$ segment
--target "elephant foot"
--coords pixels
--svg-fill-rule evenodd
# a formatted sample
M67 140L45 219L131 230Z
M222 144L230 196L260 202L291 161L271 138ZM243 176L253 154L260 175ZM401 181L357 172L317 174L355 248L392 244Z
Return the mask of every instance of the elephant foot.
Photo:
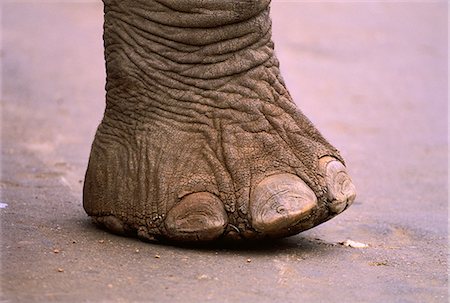
M169 209L165 215L155 218L161 220L161 225L152 227L148 220L142 220L138 217L147 217L143 211L123 216L121 211L117 211L118 205L104 204L100 207L109 210L105 213L113 213L117 215L109 215L92 213L95 222L116 234L126 235L134 232L140 239L151 240L162 238L177 242L194 242L215 240L224 237L233 239L289 236L317 225L341 212L351 205L355 198L356 194L355 188L343 164L335 158L326 156L319 159L317 175L323 176L323 180L326 185L326 195L320 199L307 183L298 176L290 173L279 173L270 175L264 178L251 189L248 204L248 211L245 217L247 223L243 226L241 217L237 219L218 196L209 192L196 192L185 195ZM239 209L234 211L239 214Z
M83 206L88 214L112 232L123 233L133 232L144 239L163 238L178 242L195 241L209 241L222 238L241 239L290 236L323 223L346 209L355 200L355 189L339 152L321 134L293 101L281 76L271 37L271 22L269 16L269 1L160 1L131 2L125 6L116 1L105 1L104 37L107 78L106 109L92 146L83 192Z

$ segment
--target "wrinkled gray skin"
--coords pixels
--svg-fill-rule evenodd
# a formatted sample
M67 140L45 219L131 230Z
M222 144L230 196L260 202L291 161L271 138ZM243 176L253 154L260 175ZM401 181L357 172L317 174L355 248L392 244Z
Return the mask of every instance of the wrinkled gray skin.
M181 0L133 1L105 0L104 42L107 76L106 109L93 143L84 186L84 209L95 221L113 232L124 234L133 233L144 239L167 239L175 241L208 241L222 238L241 239L289 236L318 225L344 210L355 199L355 191L338 151L329 144L295 105L281 77L271 38L271 21L269 15L269 0L253 1Z

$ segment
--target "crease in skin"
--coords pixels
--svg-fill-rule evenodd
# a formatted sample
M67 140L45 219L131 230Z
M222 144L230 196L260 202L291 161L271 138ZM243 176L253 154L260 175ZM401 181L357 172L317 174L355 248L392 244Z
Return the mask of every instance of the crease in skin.
M228 50L230 57L234 56L236 52L242 51L246 51L253 48L258 49L261 42L265 41L264 36L270 38L270 26L267 26L267 32L260 34L256 35L255 32L251 32L242 34L234 34L226 39L222 37L220 40L211 42L212 45L216 47L222 45L229 46L233 45L232 41L236 41L235 46L231 49ZM136 33L136 30L132 30L131 24L124 20L121 22L125 22L127 26L120 26L116 24L116 26L121 28L125 31L133 31L133 35L129 32L128 33L130 37L135 36L131 39L136 43L139 43L139 40L146 40L146 42L141 42L141 47L146 48L145 44L152 45L152 43L148 43L147 39L140 35ZM253 41L246 42L239 38L250 34L255 35ZM218 56L215 56L212 57L207 54L203 53L199 58L214 58ZM163 52L156 51L152 54L159 56L163 56ZM190 63L200 64L204 64L203 59L200 61L191 61ZM176 57L173 58L164 58L169 61L176 62ZM181 58L179 49L175 54L177 58ZM226 55L222 49L218 52L222 56ZM121 32L120 30L116 30L116 34ZM161 45L162 40L161 42L153 45ZM254 48L249 46L255 44L256 44ZM153 30L150 35L155 35ZM105 29L107 29L112 26L106 26ZM206 49L204 47L200 49L203 51ZM173 36L169 38L173 40ZM202 37L202 41L204 41L204 37ZM185 54L182 58L186 58ZM197 36L203 36L201 35L194 35ZM145 31L142 28L141 31ZM225 29L224 32L228 32ZM132 44L129 41L128 44ZM167 39L167 37L163 39ZM219 61L223 61L223 59ZM148 23L147 26L148 29Z
M162 83L167 83L167 81L169 79L164 80L164 76L163 75L159 75L163 77L160 82L155 78L152 80L156 80L159 85L163 86L168 89L172 88L167 86ZM144 74L150 77L154 77L154 74L152 73L148 73L145 68L141 68L138 64L135 63L135 66L140 69L141 69ZM189 86L192 83L184 83L182 84L187 85L185 89L187 90L193 87ZM170 78L169 84L170 83L173 81L179 81L182 79L178 79ZM127 58L131 61L129 62L134 62L134 60L130 57ZM192 80L192 78L190 82L194 81ZM221 84L224 85L226 84ZM167 74L166 76L168 76ZM155 70L156 72L156 69Z
M167 37L161 36L154 32L149 32L140 27L133 27L134 33L148 45L152 42L157 49L152 49L156 53L161 54L173 52L173 56L165 58L180 64L204 64L221 62L226 60L236 52L240 51L247 48L251 48L251 46L261 42L261 34L251 31L240 33L239 32L235 35L224 38L218 41L212 41L208 44L198 45L190 45L185 43L168 40ZM262 36L266 37L270 36L270 27ZM119 18L123 22L130 25L126 20ZM185 61L177 61L177 59L181 59ZM208 62L213 59L215 61Z
M243 19L238 22L218 27L196 28L182 27L180 28L158 23L154 21L145 18L141 18L127 8L123 8L123 12L116 11L108 7L105 9L106 15L110 14L114 15L114 21L122 21L140 30L145 33L161 38L173 46L177 43L184 48L191 46L198 47L205 47L216 44L231 38L235 38L240 34L253 33L261 35L265 30L261 27L270 28L270 22L267 22L267 12L264 10L247 19ZM127 20L126 18L132 15L133 19ZM195 21L200 23L200 20ZM231 27L233 30L229 30Z
M202 1L197 3L202 6L196 6L196 2L191 0L183 5L184 0L177 0L176 2L170 1L154 1L162 7L168 11L166 11L156 8L152 8L152 13L148 13L149 7L147 1L140 10L136 5L133 12L148 20L173 27L188 28L209 28L222 27L226 25L232 25L246 19L250 19L265 9L268 5L270 1L252 1L253 9L245 9L244 5L248 1L224 1L220 2L216 1Z
M209 106L213 106L215 105L217 106L221 104L218 104L210 103ZM177 96L173 95L171 96L174 100ZM184 98L178 98L178 101L182 101L183 99ZM241 105L239 110L242 111L242 105ZM178 104L178 106L173 108L181 107L180 106L180 104ZM169 92L172 90L167 90L167 92ZM217 94L220 94L220 92L217 92ZM185 99L187 101L189 101L189 99ZM205 105L205 103L202 103L202 105ZM255 104L254 102L250 104ZM255 102L258 100L254 100ZM207 101L207 100L208 99L204 100ZM239 103L242 104L242 103L243 102ZM195 104L197 103L192 103ZM190 93L189 91L188 93Z
M224 205L225 210L229 213L234 213L236 205L236 200L234 195L230 194L235 192L234 183L233 183L231 174L228 167L225 164L222 169L213 170L215 180L217 180L218 194L220 199ZM207 163L211 165L211 167L222 167L223 159L219 159L224 153L219 149L224 147L221 146L221 141L217 141L215 145L213 141L207 141L210 142L208 146L212 153L205 152L204 157ZM218 148L214 150L214 145L218 146Z
M210 80L221 79L225 77L237 76L246 73L267 63L272 59L272 54L270 48L265 48L269 51L267 53L262 51L262 47L259 47L257 51L250 48L243 48L241 55L238 50L232 57L216 62L205 64L206 63L199 64L194 62L189 64L179 63L172 59L165 57L160 53L152 53L156 57L161 57L167 61L154 61L150 60L146 61L146 64L152 62L154 63L161 62L160 66L156 65L150 67L156 70L169 72L172 76L176 76L177 81L183 82L181 77L189 78L191 82L199 79L204 80ZM147 69L135 63L136 67L144 71ZM144 57L149 53L145 52L141 52L141 56ZM197 70L202 69L207 72L202 73ZM178 65L170 67L171 63L179 64ZM139 48L133 50L139 52ZM240 58L238 62L235 58ZM134 62L132 58L128 58ZM179 68L185 66L181 69Z

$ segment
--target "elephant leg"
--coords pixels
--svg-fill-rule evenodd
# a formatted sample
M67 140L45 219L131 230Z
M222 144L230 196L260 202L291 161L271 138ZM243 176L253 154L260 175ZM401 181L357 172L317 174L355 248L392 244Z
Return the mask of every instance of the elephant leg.
M107 77L106 109L93 143L83 191L83 205L88 214L111 231L120 233L133 232L144 238L160 237L180 241L208 241L222 237L239 238L282 237L292 235L320 224L346 209L355 200L355 189L339 153L320 133L295 105L281 77L271 38L271 24L268 0L238 1L171 0L149 1L126 1L105 0L104 40Z

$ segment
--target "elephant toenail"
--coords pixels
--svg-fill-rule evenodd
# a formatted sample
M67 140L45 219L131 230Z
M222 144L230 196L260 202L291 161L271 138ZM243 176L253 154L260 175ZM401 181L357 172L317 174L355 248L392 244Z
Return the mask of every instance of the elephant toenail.
M350 206L356 198L356 189L349 175L348 175L346 167L339 161L334 158L326 156L320 159L319 165L321 170L325 172L325 180L328 191L328 196L329 208L332 213L338 214Z
M252 226L256 231L269 234L282 232L297 224L310 215L312 211L317 205L317 199L314 193L303 180L292 174L285 173L270 176L261 181L254 189L251 194L250 201L250 213Z
M228 222L228 218L221 201L215 195L205 192L200 192L187 195L176 205L168 212L165 222L165 227L169 238L179 241L205 241L212 240L222 235Z

